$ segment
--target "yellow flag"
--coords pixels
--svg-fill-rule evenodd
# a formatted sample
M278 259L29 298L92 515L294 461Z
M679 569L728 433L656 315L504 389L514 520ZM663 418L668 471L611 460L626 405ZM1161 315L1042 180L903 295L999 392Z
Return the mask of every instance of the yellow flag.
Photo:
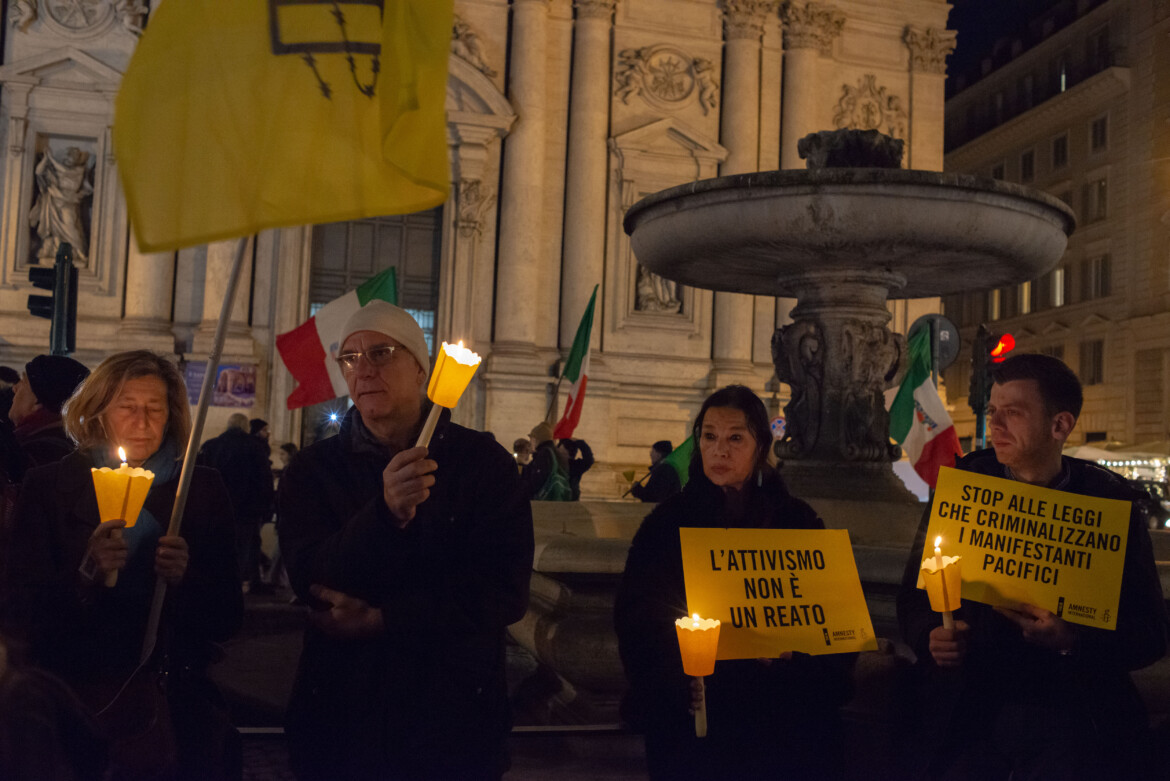
M117 98L114 142L129 209L141 250L153 252L246 235L262 229L412 212L437 206L447 199L449 179L444 108L454 0L168 0L154 12L126 72Z

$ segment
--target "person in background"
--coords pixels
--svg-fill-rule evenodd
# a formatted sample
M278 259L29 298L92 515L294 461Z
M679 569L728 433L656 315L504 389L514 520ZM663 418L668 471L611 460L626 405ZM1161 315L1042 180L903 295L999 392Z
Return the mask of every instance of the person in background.
M594 457L590 447L584 439L561 439L556 446L564 455L568 462L568 479L572 495L572 500L577 501L581 498L580 483L582 476L594 465Z
M673 451L673 445L668 439L653 443L650 453L651 468L646 484L634 484L631 488L631 493L642 502L653 503L661 502L681 491L681 482L677 472L671 464L663 463L663 459L670 455Z
M226 484L235 513L236 525L235 539L240 580L243 592L248 593L255 587L266 590L261 578L259 558L259 528L271 511L274 493L268 447L248 433L249 423L247 417L241 413L234 413L229 418L227 427L224 432L204 443L198 452L197 463L217 470Z
M430 408L425 395L431 362L423 331L407 311L383 301L373 301L352 314L337 335L338 361L354 405L347 413L337 436L313 443L295 456L284 473L278 503L278 530L294 592L312 607L286 721L293 770L301 780L392 779L459 781L499 779L509 766L507 743L511 721L505 674L506 627L526 614L534 546L531 510L510 454L483 434L452 423L444 409L428 446L415 445Z
M513 448L513 456L517 466L518 472L523 475L525 468L531 463L533 456L533 448L530 438L519 438L514 441Z
M0 365L0 390L14 387L20 380L20 373L13 368L5 365Z
M1148 770L1149 742L1146 710L1128 673L1158 661L1167 651L1168 622L1149 533L1136 503L1130 513L1116 623L1110 630L1071 623L1041 607L1023 604L1011 609L964 600L951 629L945 628L917 584L931 508L924 513L906 565L896 607L903 636L915 653L927 693L923 723L929 732L914 742L926 766L918 776L934 779L1143 779ZM991 448L970 453L958 462L957 469L1083 495L1133 502L1137 494L1122 477L1093 463L1061 455L1062 450L1077 421L1084 400L1079 378L1058 358L1036 354L1018 354L994 367L986 424Z
M530 433L530 440L533 450L532 461L523 470L523 479L530 499L542 501L568 501L572 499L572 493L569 481L569 464L567 454L556 447L552 435L552 426L546 422L541 422L534 427Z
M16 472L7 476L12 482L19 483L27 469L57 461L73 451L74 444L65 431L61 413L62 406L89 374L88 368L70 357L54 355L40 355L27 363L23 375L15 386L12 404L8 412L8 419L14 424L13 433L19 452Z
M165 697L177 742L178 778L204 780L239 777L238 739L218 691L207 676L207 667L223 652L214 646L238 632L243 614L232 544L232 504L218 473L198 466L193 472L180 535L167 533L191 423L186 387L177 368L165 358L145 350L117 353L104 360L70 399L64 410L65 427L79 448L60 461L28 471L15 514L14 529L3 551L3 631L28 650L28 662L60 676L102 721L104 708L138 669L157 578L168 584L156 652L147 670L162 669L167 681ZM134 526L121 519L101 521L90 469L119 466L118 446L124 448L128 465L153 471L155 477ZM158 746L133 745L130 735L104 730L111 739L113 778L125 778L129 768L144 763L143 752ZM158 752L156 773L174 769L164 752ZM107 585L111 573L118 573L115 585Z
M686 488L658 505L646 518L633 539L615 601L615 629L629 688L621 706L625 722L644 735L650 779L731 779L742 781L833 779L844 750L839 708L852 697L855 654L810 655L787 652L774 659L720 660L704 689L683 673L674 620L688 614L679 528L823 529L825 525L809 505L791 495L779 474L766 463L772 439L765 404L747 387L732 384L706 398L693 424L695 447ZM705 738L696 738L692 713L706 695L710 730Z

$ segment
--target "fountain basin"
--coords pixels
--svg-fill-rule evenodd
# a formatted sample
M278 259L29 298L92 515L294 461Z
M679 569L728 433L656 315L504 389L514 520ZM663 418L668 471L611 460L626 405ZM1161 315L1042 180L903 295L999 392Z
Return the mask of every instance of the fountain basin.
M657 274L688 285L720 291L801 298L821 277L876 270L889 274L889 298L934 297L966 290L995 288L1035 279L1050 269L1062 255L1076 220L1070 208L1054 197L1021 186L984 177L902 169L840 168L752 173L693 182L650 195L630 207L623 222L638 262Z

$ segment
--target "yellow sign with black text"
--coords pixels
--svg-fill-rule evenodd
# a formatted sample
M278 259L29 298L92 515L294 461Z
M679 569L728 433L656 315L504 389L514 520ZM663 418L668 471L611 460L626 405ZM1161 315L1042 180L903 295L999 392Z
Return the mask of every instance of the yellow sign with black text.
M861 586L847 530L715 529L684 528L680 530L688 612L722 621L717 659L773 658L788 650L815 655L877 649L877 643Z
M1131 509L1130 502L1081 495L944 467L940 471L927 532L927 548L936 537L942 537L941 550L946 556L962 556L962 598L999 607L1025 603L1044 608L1071 622L1104 629L1115 629Z

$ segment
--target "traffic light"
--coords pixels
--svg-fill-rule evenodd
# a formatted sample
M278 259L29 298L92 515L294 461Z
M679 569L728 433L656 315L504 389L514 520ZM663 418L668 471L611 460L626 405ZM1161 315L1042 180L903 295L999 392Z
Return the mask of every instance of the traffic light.
M75 351L76 317L78 275L72 261L72 246L67 243L61 243L58 249L55 267L38 267L29 269L29 278L34 287L53 291L52 295L29 295L27 306L33 316L51 319L50 353L56 355L66 355Z
M1010 334L1004 334L998 338L994 347L991 348L989 354L993 363L1001 363L1007 358L1007 353L1014 349L1015 345L1014 337Z
M996 334L988 330L986 326L981 324L978 329L973 340L971 362L972 369L969 388L969 404L974 412L978 415L985 411L990 394L992 364L1003 362L1015 345L1014 337L1010 334Z

